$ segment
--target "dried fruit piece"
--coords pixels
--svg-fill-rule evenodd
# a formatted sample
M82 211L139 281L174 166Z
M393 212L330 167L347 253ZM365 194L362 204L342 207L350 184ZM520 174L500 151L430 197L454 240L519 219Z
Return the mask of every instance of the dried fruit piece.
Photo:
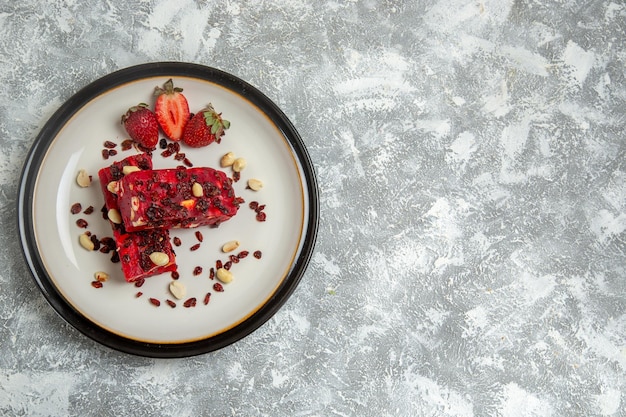
M190 298L183 303L183 306L186 308L195 307L197 301L195 297L191 297L193 298Z
M224 268L221 268L217 270L216 275L219 280L224 283L230 283L233 279L233 274L228 270Z
M253 179L249 179L247 183L248 187L249 188L254 191L259 191L262 187L263 189L263 182L257 179L251 178Z
M74 203L71 207L71 211L70 209L71 214L78 214L82 209L82 205L79 203Z
M80 169L77 174L76 181L79 186L83 188L88 187L91 183L91 178L90 176L85 169Z
M184 284L183 284L179 281L171 281L169 285L169 290L174 297L179 300L185 297L186 293L186 288Z
M233 241L226 242L222 247L222 251L225 253L227 253L233 251L239 247L240 246L240 242L237 240L231 240Z

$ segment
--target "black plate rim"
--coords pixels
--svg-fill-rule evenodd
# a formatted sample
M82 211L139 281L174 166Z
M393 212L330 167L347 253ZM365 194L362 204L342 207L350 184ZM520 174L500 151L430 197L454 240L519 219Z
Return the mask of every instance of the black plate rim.
M29 151L21 172L17 203L18 227L22 252L32 277L48 303L67 323L94 341L118 351L139 356L158 358L175 358L195 356L215 351L234 343L255 331L271 318L286 302L299 284L313 254L319 227L319 192L313 163L302 138L290 120L276 104L257 88L230 73L205 65L181 62L151 62L117 70L90 83L71 96L48 120L40 131ZM211 81L239 94L254 104L268 116L286 138L302 168L306 182L308 197L308 209L307 228L302 245L281 285L263 306L242 322L223 332L208 338L191 342L170 344L148 343L126 338L102 328L90 321L72 307L58 291L46 271L35 243L32 206L35 184L41 164L49 146L61 129L77 111L104 92L130 82L156 76L182 76Z

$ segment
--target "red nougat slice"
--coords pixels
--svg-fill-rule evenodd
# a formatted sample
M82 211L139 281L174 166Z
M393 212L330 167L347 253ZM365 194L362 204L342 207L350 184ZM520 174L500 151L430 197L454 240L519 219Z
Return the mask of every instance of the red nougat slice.
M243 200L235 195L231 180L224 172L207 167L180 168L145 171L138 171L125 176L119 182L118 201L123 222L128 232L158 228L187 228L205 225L218 225L234 216Z
M129 233L125 229L123 224L116 224L110 221L124 277L127 282L135 282L162 273L176 270L175 256L170 243L169 232L164 229L155 229L147 231ZM108 167L101 169L98 173L107 211L113 209L119 210L117 195L109 190L109 184L121 180L124 176L124 166L135 166L143 170L152 170L152 162L150 157L144 154L139 154L131 156ZM148 256L154 252L162 252L168 255L168 262L164 265L155 265Z

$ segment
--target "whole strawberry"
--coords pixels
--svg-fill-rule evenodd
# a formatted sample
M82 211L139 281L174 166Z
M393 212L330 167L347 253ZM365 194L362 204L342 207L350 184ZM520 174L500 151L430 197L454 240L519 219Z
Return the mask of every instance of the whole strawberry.
M230 127L230 121L221 118L221 113L216 112L210 103L208 106L196 114L190 119L185 127L182 138L183 142L189 146L194 147L201 147L206 146L214 142L220 143L221 139L225 132L224 131Z
M131 139L146 148L150 149L154 149L158 143L159 127L155 114L149 109L147 104L141 103L136 106L129 108L127 112L121 117L121 121L126 131Z
M156 86L154 94L156 96L155 105L155 113L160 126L166 136L172 140L179 141L182 136L184 128L190 117L190 113L188 103L186 98L182 93L183 89L179 87L174 87L172 79L169 79L162 88Z

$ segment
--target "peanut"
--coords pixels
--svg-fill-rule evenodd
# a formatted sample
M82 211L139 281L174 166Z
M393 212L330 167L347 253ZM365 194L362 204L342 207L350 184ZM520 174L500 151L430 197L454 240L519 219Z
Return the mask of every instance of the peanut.
M107 190L112 193L115 194L117 194L118 193L119 185L117 181L112 181L107 184Z
M89 251L93 251L95 246L90 237L85 233L84 233L79 236L79 242L81 246L85 249Z
M224 268L219 268L216 272L217 279L224 283L230 283L233 279L234 277L232 273L228 270Z
M247 183L248 187L254 191L257 191L264 187L262 186L264 185L262 181L252 178L254 179L249 179Z
M221 157L220 163L221 167L227 167L233 165L233 164L235 160L235 156L233 152L229 152L225 154Z
M169 289L172 295L179 300L185 297L186 293L186 288L183 284L178 281L171 281L169 285Z
M102 282L106 282L109 278L109 274L105 272L101 271L99 271L94 273L94 277L96 281Z
M237 172L241 172L245 167L247 163L245 159L243 158L238 158L233 162L232 167L233 171Z
M126 165L128 166L124 166L122 169L123 174L126 175L131 174L129 173L140 171L140 168L136 166L130 165Z
M91 180L89 175L85 169L80 169L77 176L76 181L79 186L84 188L87 187L91 184Z
M120 213L119 210L112 208L107 212L107 216L112 223L117 224L121 224L122 222L122 218Z
M202 185L196 182L194 182L194 183L192 186L192 193L194 197L202 197L203 195L203 189Z
M233 251L239 247L240 243L240 242L236 240L231 240L233 241L226 242L222 247L222 251L225 253L227 253Z
M168 264L169 262L169 257L166 253L162 252L155 251L149 255L150 259L155 265L159 266L163 266Z

